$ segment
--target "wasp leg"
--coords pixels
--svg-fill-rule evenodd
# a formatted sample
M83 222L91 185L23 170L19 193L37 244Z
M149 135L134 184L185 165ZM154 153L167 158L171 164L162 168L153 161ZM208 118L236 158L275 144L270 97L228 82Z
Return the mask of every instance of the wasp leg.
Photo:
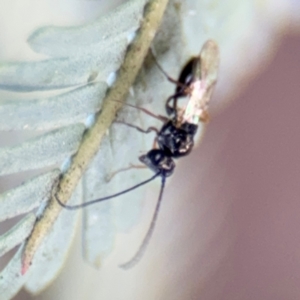
M127 167L125 167L120 169L113 172L107 176L106 177L106 182L110 182L114 176L118 174L119 173L133 169L143 169L148 167L145 165L137 165L131 164Z

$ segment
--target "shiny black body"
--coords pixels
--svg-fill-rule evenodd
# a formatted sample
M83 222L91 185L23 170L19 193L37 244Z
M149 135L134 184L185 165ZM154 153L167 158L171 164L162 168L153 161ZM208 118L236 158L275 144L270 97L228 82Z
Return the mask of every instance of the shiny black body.
M169 116L172 116L176 118L177 106L177 102L178 98L186 97L189 91L188 92L189 87L193 81L194 80L194 76L193 76L195 67L199 67L200 62L199 57L192 57L186 64L182 70L178 79L178 83L174 94L167 99L166 104L166 111ZM170 103L173 99L173 103L171 105Z
M164 124L160 130L157 135L157 143L160 149L152 149L146 154L139 157L140 161L149 167L153 171L163 177L167 177L171 175L175 167L175 163L173 160L174 158L178 158L189 154L194 146L194 137L196 133L198 126L193 124L188 123L184 123L179 126L176 126L175 120L169 120Z
M188 123L184 123L178 126L172 119L163 125L157 137L157 141L160 149L162 149L168 155L174 158L178 158L189 154L194 144L194 136L197 130L197 125L192 124Z
M160 173L160 176L169 176L172 174L175 167L174 158L178 158L189 154L194 146L194 139L198 126L194 124L186 122L182 124L179 123L177 119L177 99L183 97L187 96L189 87L194 79L194 69L199 63L199 57L192 57L187 63L182 70L180 74L174 95L169 97L166 103L166 113L171 116L163 125L159 131L156 138L159 149L151 150L145 155L142 155L139 159L156 173ZM170 102L173 100L172 105Z

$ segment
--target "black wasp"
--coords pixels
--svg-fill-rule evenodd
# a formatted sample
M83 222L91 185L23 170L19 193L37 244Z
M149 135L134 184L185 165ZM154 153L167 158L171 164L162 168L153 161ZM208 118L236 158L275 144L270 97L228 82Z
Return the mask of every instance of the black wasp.
M154 214L148 230L138 250L132 259L120 267L127 269L135 265L141 258L148 244L153 233L157 218L167 177L173 174L175 167L175 159L188 155L191 151L194 145L194 140L198 127L199 121L206 122L208 117L207 110L209 101L216 81L219 61L219 50L216 42L209 40L203 45L199 56L192 57L183 68L177 81L171 78L158 66L171 82L176 83L176 89L174 94L167 99L166 104L166 111L169 117L157 117L164 123L160 130L155 130L157 134L156 139L157 148L151 150L147 153L139 157L140 161L155 173L151 178L127 189L115 194L80 204L71 206L63 203L56 197L58 203L66 209L73 210L81 208L122 195L148 183L158 177L161 177L161 187ZM178 98L188 97L186 106L182 107L178 107ZM153 129L144 130L133 125L127 124L131 127L147 133ZM149 115L156 116L152 113L142 108L138 108Z

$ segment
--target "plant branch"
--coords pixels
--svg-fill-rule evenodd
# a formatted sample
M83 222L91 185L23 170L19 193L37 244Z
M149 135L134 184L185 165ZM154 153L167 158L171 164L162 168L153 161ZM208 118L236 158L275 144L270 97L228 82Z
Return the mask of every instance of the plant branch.
M101 112L97 117L96 122L92 128L84 135L78 151L74 157L71 167L60 180L59 185L58 197L63 203L67 203L89 164L92 159L99 149L101 141L106 131L110 126L115 118L117 112L124 104L113 100L123 100L127 96L129 89L133 84L147 54L148 50L161 22L168 0L150 0L145 10L144 18L136 38L130 46L120 69L118 78L114 86L107 92ZM26 243L22 258L22 274L26 273L39 246L57 218L62 209L53 196L42 217L37 221L31 234Z

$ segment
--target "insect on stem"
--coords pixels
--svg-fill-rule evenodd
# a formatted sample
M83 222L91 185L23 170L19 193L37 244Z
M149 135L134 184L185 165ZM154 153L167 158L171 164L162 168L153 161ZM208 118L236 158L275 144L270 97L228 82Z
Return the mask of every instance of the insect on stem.
M119 267L125 270L127 270L133 267L140 261L144 254L146 250L154 231L159 211L162 199L166 178L162 176L160 192L159 195L151 222L147 232L141 244L133 258L132 258L127 262L123 264L119 265Z
M183 68L177 81L167 75L154 58L157 65L170 81L176 84L175 93L166 100L166 110L168 117L157 115L143 108L128 104L126 105L136 108L152 117L156 118L164 122L162 126L159 130L150 127L146 130L136 126L122 122L123 124L141 132L146 133L153 131L156 133L155 139L157 146L138 158L147 167L156 174L146 180L120 192L94 200L77 205L69 205L62 203L57 195L55 197L58 203L65 208L71 210L79 209L123 195L144 185L152 181L157 177L161 177L161 186L155 210L148 230L142 242L135 255L127 262L120 265L121 268L128 269L134 266L140 261L146 250L155 228L166 182L166 178L172 175L176 166L174 160L187 155L192 151L194 144L194 140L198 127L199 122L203 122L207 120L208 112L208 105L216 81L219 62L219 51L217 43L211 40L207 40L204 44L200 52L199 56L192 57ZM187 98L187 105L182 107L178 107L177 100L184 97ZM128 168L123 168L122 171L133 167Z

